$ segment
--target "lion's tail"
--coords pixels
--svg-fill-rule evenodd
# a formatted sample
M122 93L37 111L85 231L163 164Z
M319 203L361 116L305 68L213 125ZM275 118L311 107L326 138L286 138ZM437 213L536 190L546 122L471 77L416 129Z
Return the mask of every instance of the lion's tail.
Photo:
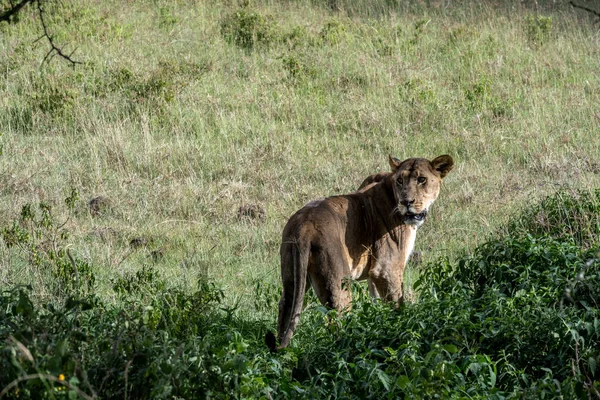
M284 348L288 346L294 331L299 321L306 289L308 273L308 264L310 253L310 243L304 243L300 242L292 243L287 244L287 249L281 253L282 261L283 294L279 304L278 333L280 344L278 348ZM286 265L291 265L293 268L285 268Z

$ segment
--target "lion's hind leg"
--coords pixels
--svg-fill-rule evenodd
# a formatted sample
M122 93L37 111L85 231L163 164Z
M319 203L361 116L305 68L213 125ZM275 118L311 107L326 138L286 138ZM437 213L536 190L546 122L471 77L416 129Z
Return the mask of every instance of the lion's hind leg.
M349 307L351 300L351 296L350 292L342 286L344 277L349 275L349 267L337 257L332 257L325 252L319 251L315 251L311 253L308 271L313 288L322 305L341 311Z

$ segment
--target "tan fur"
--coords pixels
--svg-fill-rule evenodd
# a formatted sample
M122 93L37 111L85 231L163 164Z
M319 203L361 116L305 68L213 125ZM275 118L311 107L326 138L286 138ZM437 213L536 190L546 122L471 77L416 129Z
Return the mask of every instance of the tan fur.
M284 228L280 250L283 293L279 304L278 333L280 348L287 347L299 320L308 277L321 303L325 306L340 310L348 306L351 298L350 294L341 284L345 277L361 280L367 279L371 295L390 301L402 303L403 299L402 288L404 270L414 245L417 229L423 222L425 213L438 196L442 179L453 168L453 159L445 154L433 160L414 158L403 161L390 157L391 172L372 175L365 180L357 192L351 194L335 196L309 203L293 215ZM274 338L269 341L274 348Z

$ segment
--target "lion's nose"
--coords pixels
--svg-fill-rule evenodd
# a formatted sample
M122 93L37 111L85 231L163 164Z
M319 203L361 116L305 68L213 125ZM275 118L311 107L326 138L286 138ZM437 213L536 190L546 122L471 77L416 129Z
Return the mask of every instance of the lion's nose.
M409 207L413 205L415 201L414 199L412 200L404 200L400 203L406 207Z

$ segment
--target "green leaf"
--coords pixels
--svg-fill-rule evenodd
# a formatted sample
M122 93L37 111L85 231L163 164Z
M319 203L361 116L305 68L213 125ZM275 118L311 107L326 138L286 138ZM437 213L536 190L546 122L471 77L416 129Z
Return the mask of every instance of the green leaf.
M172 373L173 369L171 365L168 363L164 362L160 364L160 368L162 372L168 375Z
M467 371L469 371L473 373L475 375L479 374L480 370L481 372L482 365L479 363L474 362L474 363L469 364Z
M397 380L396 383L400 388L404 390L410 383L410 379L408 376L404 375L400 375Z
M492 369L490 365L490 382L489 380L490 387L494 387L496 383L497 379L497 374Z
M584 386L585 385L581 382L577 382L575 385L575 394L576 394L578 398L583 399L583 398L587 398L586 392Z
M64 357L67 353L68 347L68 343L66 339L63 339L58 342L55 349L57 355L61 356L59 357Z
M454 354L458 352L458 347L452 344L447 344L442 347L442 348L448 352L450 354Z
M390 385L392 381L391 377L382 370L378 369L375 369L376 373L379 379L385 388L385 389L389 391L390 389Z

